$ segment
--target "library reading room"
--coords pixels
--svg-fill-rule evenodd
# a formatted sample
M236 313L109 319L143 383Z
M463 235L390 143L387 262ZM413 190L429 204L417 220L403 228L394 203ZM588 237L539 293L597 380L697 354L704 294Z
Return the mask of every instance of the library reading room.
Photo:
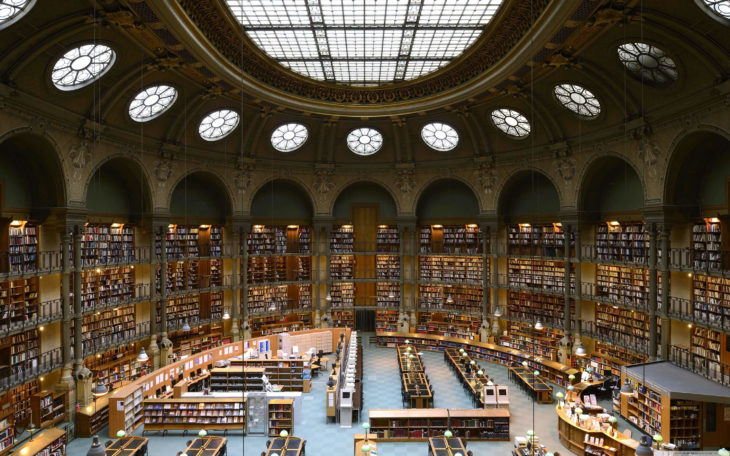
M730 456L730 0L0 0L0 456Z

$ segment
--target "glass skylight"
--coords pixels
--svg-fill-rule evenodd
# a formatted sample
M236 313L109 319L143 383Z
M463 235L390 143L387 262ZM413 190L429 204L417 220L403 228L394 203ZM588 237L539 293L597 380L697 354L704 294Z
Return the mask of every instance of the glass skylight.
M595 117L600 113L601 107L598 100L592 92L579 85L573 84L559 84L554 87L554 92L556 97L561 104L571 111L583 117Z
M0 30L10 25L18 20L31 9L36 0L0 0Z
M730 21L730 0L702 0L705 5L715 14L720 17Z
M424 126L421 132L422 138L427 145L436 150L441 151L448 151L453 149L457 146L459 139L458 134L454 128L446 124L439 122L433 122Z
M363 156L371 155L377 152L382 146L383 142L383 138L381 133L374 129L365 127L356 129L350 132L347 138L347 143L350 150L356 154Z
M58 89L68 91L78 89L90 84L100 77L110 69L114 62L115 58L115 53L110 47L99 44L86 44L68 51L60 58L56 62L52 71L51 77L54 84Z
M277 150L283 152L290 152L295 150L302 146L306 141L308 137L308 130L304 125L296 123L289 123L280 126L273 131L271 138L271 145Z
M678 76L676 64L663 50L655 46L639 42L621 44L617 50L619 59L629 71L638 77L648 82L658 84L667 84L676 80Z
M464 52L481 34L485 26L495 15L504 0L226 0L229 7L252 41L282 65L298 73L319 80L352 85L377 85L417 78L440 68Z
M521 113L515 110L507 108L501 108L493 111L491 114L492 121L496 127L508 135L516 137L525 137L530 133L531 127L526 117Z
M212 112L204 117L199 126L199 133L202 138L207 141L216 141L222 139L232 132L234 128L238 125L240 118L238 113L232 110L226 109L222 109Z
M171 86L165 85L158 85L149 87L138 93L131 102L129 108L129 114L132 119L138 122L144 122L149 121L157 117L166 111L175 101L177 97L177 90Z

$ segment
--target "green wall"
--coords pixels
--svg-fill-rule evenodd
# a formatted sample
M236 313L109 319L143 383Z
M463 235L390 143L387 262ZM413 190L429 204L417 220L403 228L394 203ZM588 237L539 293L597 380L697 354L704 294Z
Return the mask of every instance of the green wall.
M558 193L551 181L544 175L538 172L524 171L514 176L501 192L499 206L499 214L503 216L556 215L560 213L560 203Z
M33 198L31 184L33 180L31 176L27 175L22 166L11 153L4 152L0 154L0 180L2 178L4 195L3 196L3 203L4 207L15 208L31 208L33 204Z
M87 189L87 208L90 212L112 214L131 214L133 207L129 199L130 197L128 190L118 177L112 171L104 167L97 172L90 182ZM140 203L134 205L136 210L140 207Z
M581 210L598 216L603 213L638 211L643 208L643 189L641 181L635 170L623 159L616 157L603 157L593 162L583 181Z
M214 176L201 173L193 173L178 183L173 192L170 207L170 213L174 216L206 217L223 221L229 213L229 199L222 184Z
M431 184L423 193L419 199L417 209L417 216L422 219L455 218L462 218L479 216L479 205L476 197L470 188L463 183L455 180L441 180Z
M251 216L256 217L279 218L288 219L310 219L313 214L312 206L307 194L302 188L292 182L284 181L272 181L260 188L253 199L251 209Z
M673 164L673 171L667 185L672 186L669 193L674 195L673 200L679 206L690 216L699 216L704 206L726 205L726 183L730 175L730 141L713 133L699 132L685 138L678 148L677 162Z
M352 204L377 204L379 207L379 216L382 218L393 218L397 216L397 207L389 192L378 184L366 182L362 182L353 184L344 189L336 199L333 210L333 216L337 218L346 219L350 217L350 208Z

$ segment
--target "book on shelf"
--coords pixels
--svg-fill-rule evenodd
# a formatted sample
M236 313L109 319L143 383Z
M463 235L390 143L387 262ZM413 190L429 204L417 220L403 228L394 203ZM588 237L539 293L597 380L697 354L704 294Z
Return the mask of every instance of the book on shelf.
M246 240L247 250L250 255L270 255L275 254L298 253L307 254L311 253L311 230L309 226L305 225L254 225Z
M482 256L467 257L461 256L419 255L419 280L429 282L469 283L482 285L483 281L483 274L489 274L489 266L484 271L484 262Z
M378 225L376 233L376 252L383 252L396 253L399 251L400 243L400 237L398 227L394 225Z
M39 284L39 279L35 276L34 278L18 279L0 282L0 327L5 327L28 321L37 319L39 312L39 296L38 292Z
M455 225L437 225L424 226L419 229L419 252L423 254L431 253L460 254L477 255L482 253L485 239L484 234L478 224Z
M558 295L551 295L521 291L509 290L507 295L508 299L507 303L508 315L510 317L528 322L535 322L539 320L546 325L559 328L564 327L565 309L565 300L564 296ZM575 307L575 302L571 299L570 304L571 314L573 314Z
M419 307L423 309L444 310L453 310L465 312L480 312L484 295L484 288L475 286L443 285L421 285L418 286L419 302Z
M330 252L333 254L337 254L352 253L354 249L355 238L353 226L351 225L341 225L333 227L330 233Z
M9 224L8 233L8 270L12 273L20 273L36 271L38 263L39 226L32 222L18 220L14 220Z
M85 227L81 242L81 260L84 265L119 263L128 263L135 260L135 235L133 225L117 223L109 224L94 224L88 223Z
M510 286L524 287L556 292L562 292L565 287L565 263L561 261L529 259L519 258L509 258L508 263L508 282ZM575 290L575 265L571 263L570 268L570 284L571 290Z
M565 234L560 223L536 224L522 223L520 224L512 224L507 226L508 248L508 253L512 254L527 255L537 255L547 257L560 257L564 256L565 242ZM570 245L574 246L575 242L574 233L570 232Z
M597 224L595 231L596 255L599 260L610 261L628 262L640 264L647 263L649 252L649 235L643 222L621 222L612 221L604 223Z
M691 259L693 269L709 269L718 270L723 268L723 261L722 236L723 232L720 218L707 218L702 221L694 224L692 230Z

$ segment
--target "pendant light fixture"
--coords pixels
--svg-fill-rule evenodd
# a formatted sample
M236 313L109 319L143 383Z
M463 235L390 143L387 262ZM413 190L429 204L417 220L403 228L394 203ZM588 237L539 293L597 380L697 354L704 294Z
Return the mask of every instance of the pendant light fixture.
M446 303L449 304L453 304L454 300L450 293L446 299Z
M494 313L494 317L498 318L502 316L501 308L498 305Z
M328 291L326 296L325 299L325 300L329 302L330 301L332 300L332 297L329 291Z
M626 378L626 379L620 390L620 394L628 396L629 395L633 395L633 389L628 378Z
M392 288L393 287L390 287L388 297L389 299L393 299L395 298L395 294Z
M137 362L143 363L148 361L149 359L149 357L144 348L145 347L142 347L137 357Z
M187 332L191 330L191 328L187 320L188 319L185 319L183 324L182 329L184 332Z
M544 327L539 319L538 319L535 324L534 327L536 330L543 330L544 328Z
M223 320L229 320L231 318L229 313L228 310L225 310L222 317Z
M575 355L579 357L584 357L588 354L582 345L582 342L578 339L575 350Z

